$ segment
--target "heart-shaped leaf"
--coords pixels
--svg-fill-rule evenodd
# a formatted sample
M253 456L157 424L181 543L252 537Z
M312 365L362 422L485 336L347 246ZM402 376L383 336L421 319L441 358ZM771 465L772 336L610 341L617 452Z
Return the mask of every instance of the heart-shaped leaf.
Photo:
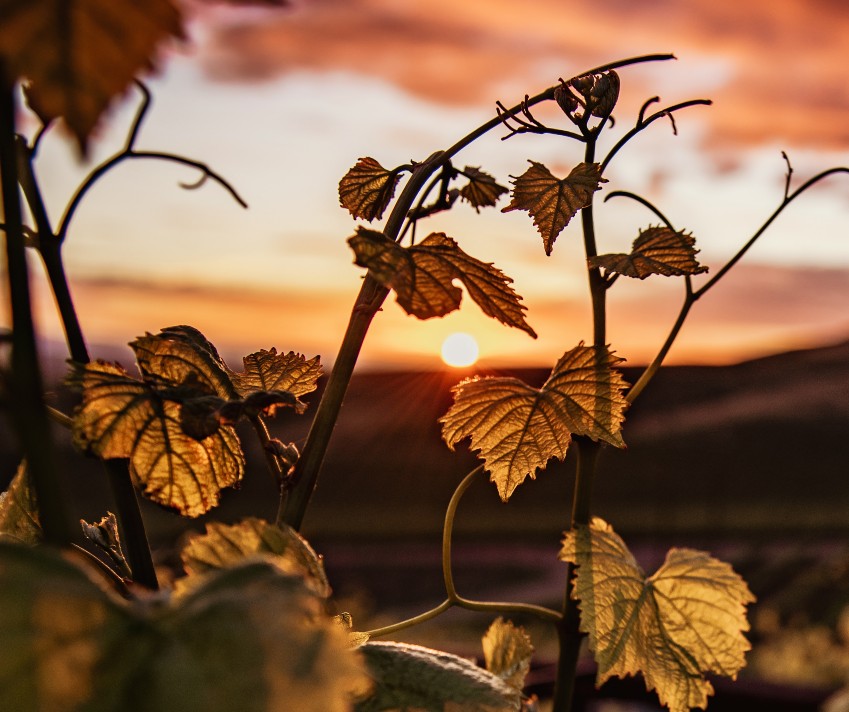
M604 348L580 344L560 358L545 384L538 390L513 377L468 378L453 388L454 403L442 419L443 438L450 448L466 437L471 438L471 449L479 451L502 499L506 502L517 486L529 476L535 478L536 468L544 467L551 457L564 458L573 433L622 447L621 426L627 404L622 394L627 385L613 365L621 361Z
M685 712L695 707L704 708L713 689L705 675L716 674L734 678L745 663L744 654L751 647L742 633L749 629L745 613L746 605L755 600L745 583L728 565L703 552L690 549L671 549L660 569L647 578L623 541L606 522L595 517L590 526L579 527L566 535L559 558L577 566L573 596L578 601L581 612L580 630L588 634L590 647L598 664L597 685L614 676L622 677L642 673L648 689L657 691L660 701L674 712Z
M546 254L550 255L555 241L560 233L577 213L581 209L590 205L594 192L600 189L602 183L607 182L601 175L599 163L580 163L563 179L558 179L542 164L530 160L531 166L520 176L514 177L511 203L501 211L524 210L528 212L542 237Z

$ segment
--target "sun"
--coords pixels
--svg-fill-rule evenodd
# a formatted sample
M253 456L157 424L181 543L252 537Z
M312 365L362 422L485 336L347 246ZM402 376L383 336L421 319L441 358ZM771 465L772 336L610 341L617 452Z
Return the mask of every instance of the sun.
M473 365L477 361L479 354L479 347L474 337L467 333L460 332L449 335L443 342L441 349L441 356L444 363L450 366L460 368Z

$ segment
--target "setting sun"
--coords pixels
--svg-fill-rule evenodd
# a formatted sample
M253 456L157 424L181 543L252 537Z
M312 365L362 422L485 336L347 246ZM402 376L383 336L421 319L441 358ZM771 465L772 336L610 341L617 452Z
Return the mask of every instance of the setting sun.
M441 357L446 364L453 367L466 367L472 365L477 361L479 354L479 347L474 337L466 333L455 333L448 336L443 342L441 350Z

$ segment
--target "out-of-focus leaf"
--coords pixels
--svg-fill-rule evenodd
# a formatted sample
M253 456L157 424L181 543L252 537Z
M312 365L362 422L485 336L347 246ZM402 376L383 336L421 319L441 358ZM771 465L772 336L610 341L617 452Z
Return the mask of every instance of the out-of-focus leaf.
M395 290L397 301L406 312L422 319L442 316L459 308L463 292L452 283L458 278L484 313L506 325L516 327L536 338L536 334L525 320L525 307L510 285L512 280L491 264L482 262L464 253L454 240L443 233L433 233L416 245L404 248L388 239L380 232L359 228L356 235L348 239L354 252L356 264L368 268L380 283Z
M342 628L347 633L350 647L357 647L367 642L370 638L368 633L353 631L353 620L351 614L347 612L344 612L334 617L334 622Z
M559 558L577 566L573 595L581 610L581 630L588 634L590 647L598 664L597 685L614 676L643 675L648 689L657 691L660 701L674 712L685 712L694 707L704 708L714 688L705 678L708 673L734 677L745 664L745 652L751 647L742 633L749 629L745 613L746 605L755 600L745 583L729 566L703 552L690 549L671 549L660 569L647 578L622 540L605 521L595 518L590 526L583 526L566 534Z
M462 172L470 181L460 189L460 196L474 207L476 212L480 212L480 208L494 206L501 195L508 192L507 188L497 183L494 177L476 167L467 166Z
M101 712L119 709L120 691L111 688L130 676L135 655L153 641L142 633L135 635L126 609L75 565L63 559L53 550L40 547L29 548L0 543L0 638L4 642L0 659L0 709L18 712L79 712L91 710Z
M496 676L460 657L418 646L392 642L369 642L356 649L363 654L369 671L375 682L374 694L355 705L355 712L384 712L400 710L411 710L426 712L517 712L520 706L520 694Z
M296 699L298 712L347 712L353 698L365 695L370 687L359 652L349 647L346 633L323 612L323 601L297 577L286 574L269 562L249 562L214 573L187 597L121 601L92 581L83 570L49 550L0 545L0 634L3 640L0 668L0 709L21 712L110 712L117 710L147 712L290 712Z
M558 179L542 164L530 160L531 166L520 176L514 177L511 203L501 211L524 210L528 212L542 237L546 254L550 255L557 237L579 210L590 205L594 192L600 189L601 183L607 182L601 175L599 163L580 163L563 179Z
M232 382L229 370L213 344L198 330L190 326L181 325L165 328L155 335L149 333L130 342L144 379L155 384L177 387L187 384L204 389L209 393L224 399L234 398L238 395Z
M353 697L362 695L370 688L358 651L350 648L346 633L323 611L323 600L303 584L302 578L285 574L271 562L252 561L217 572L187 596L179 597L169 617L162 616L160 625L170 634L169 644L151 660L152 691L147 693L145 712L196 710L200 712L292 712L348 712Z
M232 525L210 522L206 526L206 534L194 536L183 548L180 555L189 579L232 565L244 559L257 556L271 558L282 570L305 577L318 595L325 597L330 596L330 587L321 560L306 540L288 525L278 526L257 518L248 518Z
M692 235L663 226L651 226L645 230L641 230L634 242L631 254L606 254L591 258L589 262L591 267L604 268L609 272L635 278L643 279L653 274L668 276L692 275L707 272L708 268L699 264L696 258L695 239Z
M303 355L291 351L285 354L278 354L274 347L269 350L261 350L244 357L244 371L240 373L231 373L231 379L238 393L244 396L253 391L287 391L299 397L315 390L317 381L321 374L321 365L317 356L307 360Z
M90 523L81 519L80 522L84 535L106 554L125 578L132 578L132 571L124 553L120 538L116 516L110 511L96 523Z
M511 622L498 618L492 624L483 637L482 641L486 668L520 693L523 688L529 671L533 649L530 638L524 629L515 627Z
M399 172L385 169L373 158L365 157L360 159L346 174L339 183L340 204L347 209L354 217L372 221L381 217L392 198L400 176Z
M43 535L40 523L35 491L30 482L25 461L22 461L6 492L0 493L0 541L5 540L24 544L33 545L41 541Z
M93 453L102 459L129 458L131 474L142 487L146 496L162 505L176 509L185 516L194 517L203 514L218 503L220 489L236 484L243 477L244 459L236 433L231 426L220 426L215 433L201 440L196 439L185 433L181 425L181 403L164 398L148 384L133 379L118 365L97 361L86 365L79 376L83 391L83 399L75 414L73 429L74 442L82 449Z
M529 476L534 479L537 468L544 467L551 457L564 458L573 434L607 442L622 448L621 427L627 405L622 393L627 384L613 367L622 360L614 357L608 349L581 344L563 355L542 387L538 390L513 377L495 377L466 379L453 388L454 403L442 419L443 438L450 448L466 437L471 438L471 449L479 451L502 499L506 502L517 486Z
M170 0L4 0L0 0L0 63L5 64L12 80L23 79L30 82L27 92L29 102L45 123L62 116L85 154L88 137L112 99L124 91L138 72L151 68L156 48L168 38L182 37L181 19L178 7Z

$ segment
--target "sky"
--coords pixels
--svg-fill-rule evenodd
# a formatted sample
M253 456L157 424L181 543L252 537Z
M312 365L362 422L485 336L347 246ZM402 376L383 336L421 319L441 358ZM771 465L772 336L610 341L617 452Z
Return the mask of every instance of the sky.
M620 189L640 193L657 205L677 228L693 232L701 261L715 274L777 206L784 192L786 151L794 169L793 186L826 168L849 163L849 7L841 0L570 0L428 0L294 0L284 9L243 9L194 0L187 4L189 41L167 48L148 82L154 98L136 145L141 149L176 152L209 165L233 185L249 206L245 211L211 180L191 191L180 187L197 181L195 170L154 161L128 161L98 182L75 215L64 254L81 320L95 356L113 357L109 347L174 324L187 323L201 329L234 365L242 354L272 346L333 360L363 275L345 241L358 225L338 202L337 181L362 156L372 156L387 168L428 157L493 117L496 99L509 105L599 64L640 54L672 52L678 59L622 69L622 93L607 147L633 124L642 101L659 94L662 105L709 97L715 104L677 113L675 136L669 122L659 121L627 146L611 163L602 193ZM790 207L736 268L696 305L669 357L669 363L721 363L849 339L849 175L831 177ZM438 368L440 343L452 331L469 331L480 341L481 367L552 365L563 352L593 337L578 220L563 231L548 258L527 213L460 207L422 223L419 230L448 233L469 255L494 264L512 278L539 339L486 318L465 295L460 312L424 323L405 315L391 295L369 332L361 358L364 368ZM620 279L610 292L608 337L615 352L633 366L651 359L671 326L683 296L682 280L654 277L641 281ZM40 146L38 172L54 224L86 171L121 147L140 98L133 89L113 107L97 133L90 162L81 165L61 130L51 130ZM458 156L456 166L480 166L505 185L534 159L562 178L582 158L580 145L554 137L516 136L505 141L499 128ZM620 198L596 209L600 251L626 252L639 230L658 221L643 207ZM61 330L34 261L39 332L51 354L62 355ZM540 110L539 117L558 122L557 111Z

